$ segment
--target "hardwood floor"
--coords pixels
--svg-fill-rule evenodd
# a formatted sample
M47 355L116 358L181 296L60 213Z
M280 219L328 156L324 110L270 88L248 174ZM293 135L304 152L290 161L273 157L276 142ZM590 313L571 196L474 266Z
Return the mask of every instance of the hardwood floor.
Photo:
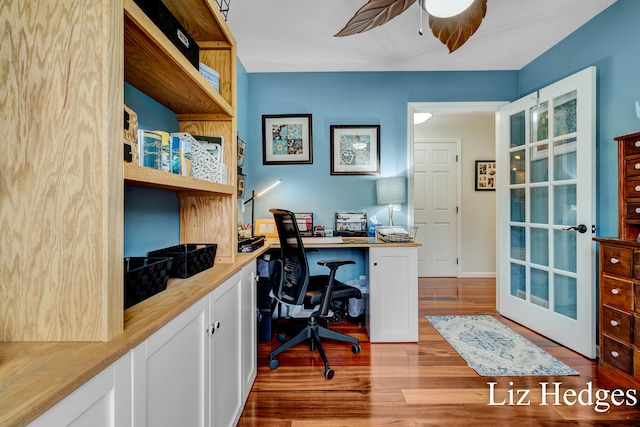
M285 427L345 426L493 426L501 423L507 426L640 425L640 409L623 404L619 406L612 405L610 397L604 400L611 405L606 412L596 412L595 405L567 404L562 400L555 406L552 396L547 398L547 405L542 405L540 382L560 382L561 394L571 389L579 393L591 385L596 395L596 362L585 358L496 314L495 304L495 279L420 278L419 283L419 344L370 344L365 329L348 323L331 324L331 328L359 337L363 352L353 355L349 344L329 342L324 346L335 376L331 381L323 378L323 364L317 352L310 352L308 345L301 344L278 356L280 367L272 372L267 365L269 352L280 344L275 340L271 343L260 343L258 375L238 425L242 427L250 426ZM428 315L449 315L483 314L496 315L499 320L565 363L580 372L580 376L542 377L480 377L422 316ZM530 405L515 405L521 395L518 390L530 390L527 396ZM493 401L491 406L490 382L495 383ZM579 395L588 403L587 391Z

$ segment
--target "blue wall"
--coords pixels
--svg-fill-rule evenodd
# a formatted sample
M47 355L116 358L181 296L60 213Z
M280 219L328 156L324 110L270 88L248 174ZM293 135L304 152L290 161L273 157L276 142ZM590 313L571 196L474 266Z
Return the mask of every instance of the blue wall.
M314 212L318 222L332 227L336 210L366 210L369 216L376 214L382 223L387 219L386 208L375 205L374 186L375 176L330 176L329 126L335 124L379 124L381 128L381 176L406 175L407 102L511 101L592 65L598 67L597 136L597 196L598 236L613 236L617 235L617 148L612 138L640 130L640 121L635 117L634 103L640 96L640 58L637 47L640 41L636 26L640 11L640 2L636 0L619 0L609 8L519 71L453 72L273 73L248 73L238 61L238 132L248 143L245 165L247 191L262 189L281 178L282 184L256 201L256 218L268 218L271 206ZM149 246L167 246L179 240L177 200L174 193L140 189L128 189L125 212L125 254L138 255ZM313 114L313 165L262 166L261 119L262 114L289 114L294 113ZM140 114L140 127L178 127L175 116L131 88L125 87L125 102ZM142 209L150 204L162 207L156 217L148 219ZM395 219L399 223L406 219L406 205ZM163 229L163 242L150 242Z
M597 134L596 149L596 200L597 236L617 236L617 143L613 141L614 137L640 131L640 121L635 114L635 101L640 99L640 35L637 28L640 15L640 0L618 0L617 2L525 67L520 71L519 94L525 95L592 65L597 67L597 117L596 130Z
M419 101L508 101L516 98L518 91L518 71L495 71L490 72L361 72L323 73L249 73L249 97L248 110L249 130L247 166L247 189L259 191L279 179L283 179L280 185L256 201L256 218L271 218L268 209L276 207L301 212L314 212L317 222L333 229L335 211L366 210L369 218L375 214L380 222L387 223L387 207L375 205L375 180L382 176L407 175L407 103ZM262 114L312 114L313 165L262 165ZM380 125L380 142L381 176L332 176L330 172L330 125L362 125L372 124ZM406 206L402 206L402 212L394 214L395 223L406 222Z

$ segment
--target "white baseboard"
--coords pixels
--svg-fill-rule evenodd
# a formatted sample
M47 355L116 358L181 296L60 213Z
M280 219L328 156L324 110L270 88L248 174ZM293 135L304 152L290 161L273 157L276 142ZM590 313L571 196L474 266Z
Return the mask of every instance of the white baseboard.
M497 273L493 272L464 272L466 273L462 273L457 277L462 278L495 278Z

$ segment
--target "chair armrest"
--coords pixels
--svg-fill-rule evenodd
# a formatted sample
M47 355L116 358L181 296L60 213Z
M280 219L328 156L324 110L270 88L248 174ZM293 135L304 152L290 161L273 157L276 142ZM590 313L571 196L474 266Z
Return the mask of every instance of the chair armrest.
M331 269L339 267L343 265L350 264L355 264L355 261L348 259L333 259L331 260L321 260L317 261L318 266L319 265L326 266Z

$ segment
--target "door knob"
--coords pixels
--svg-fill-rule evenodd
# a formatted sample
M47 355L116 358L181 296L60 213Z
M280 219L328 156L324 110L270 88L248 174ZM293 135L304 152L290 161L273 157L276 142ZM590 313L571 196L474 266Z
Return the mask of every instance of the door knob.
M579 224L581 225L565 228L562 230L575 230L579 232L580 233L586 233L587 229L587 226L583 224Z

